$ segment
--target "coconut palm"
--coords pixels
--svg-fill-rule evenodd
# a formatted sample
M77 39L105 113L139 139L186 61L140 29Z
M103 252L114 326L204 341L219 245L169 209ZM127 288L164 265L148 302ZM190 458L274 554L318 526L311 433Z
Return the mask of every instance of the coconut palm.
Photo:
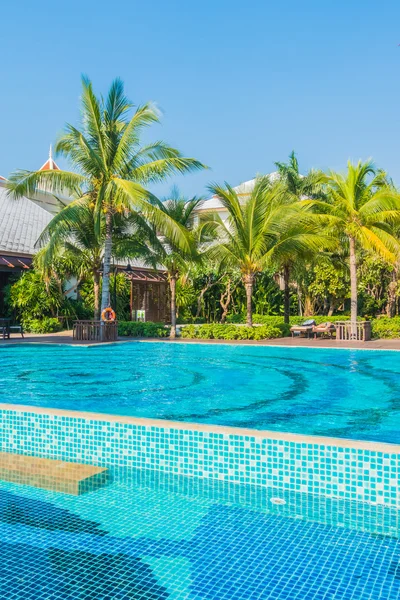
M51 221L42 233L35 245L41 249L37 252L35 264L44 273L54 273L54 265L61 260L71 275L75 275L79 281L91 278L93 282L94 302L94 318L98 320L100 316L100 275L103 265L105 231L104 222L99 233L96 227L96 216L90 200L84 198L78 203L73 203L64 207ZM132 258L147 252L147 248L140 237L133 228L133 215L129 221L120 214L116 214L113 220L113 234L116 247L119 241L129 235ZM135 212L136 219L142 222L142 217Z
M211 258L218 260L222 268L228 266L240 268L243 283L246 289L247 309L247 325L252 327L252 293L256 275L269 265L284 264L291 260L293 256L307 252L316 252L325 247L333 246L334 240L320 231L325 219L324 215L316 214L312 211L313 203L309 200L287 202L286 186L280 182L272 184L267 176L257 180L253 190L245 202L241 202L237 193L228 185L221 187L217 185L211 186L210 191L218 197L223 206L228 210L229 216L227 220L217 222L220 241L212 246L208 252Z
M202 164L195 159L183 157L179 151L160 141L147 145L142 145L140 139L143 129L159 121L158 111L150 104L139 106L131 116L133 105L125 96L123 82L117 78L112 84L106 99L96 97L90 81L84 77L82 81L82 125L79 129L69 124L56 144L56 153L67 158L75 171L54 170L29 172L19 170L10 177L9 189L15 197L25 195L32 198L39 190L46 190L58 195L71 195L76 199L71 204L76 206L88 199L93 205L98 236L104 226L104 262L101 310L109 305L109 281L114 219L115 215L140 211L157 226L163 226L176 243L186 244L186 239L179 226L151 202L151 195L145 187L150 183L161 180L175 173L182 173L203 168Z
M140 232L141 238L147 246L148 252L141 254L141 259L146 263L154 267L164 267L167 272L170 290L171 324L170 339L176 338L177 294L177 284L180 277L189 271L190 266L194 263L201 261L202 256L201 249L204 242L211 241L213 235L214 223L204 223L196 224L194 212L202 203L204 199L195 197L189 200L182 196L175 187L168 198L163 200L153 199L154 203L160 211L168 217L166 224L171 220L181 228L182 234L186 239L182 240L161 223L157 228L149 223L146 231L145 226L140 222ZM128 236L125 241L121 241L118 245L118 251L120 255L129 258L131 254L131 241Z
M330 172L326 179L328 186L328 193L327 210L333 218L334 233L344 244L348 244L349 254L351 292L351 310L352 334L356 334L357 306L357 250L362 249L375 252L385 259L393 264L400 258L400 244L398 240L393 234L393 228L400 223L400 195L382 171L377 170L372 161L353 163L349 161L346 174Z
M300 174L298 161L295 153L293 150L290 155L287 163L281 162L276 162L275 165L279 174L279 179L285 188L286 201L288 204L306 199L324 199L324 175L321 171L311 170L305 175ZM294 261L300 259L306 260L308 256L301 256L297 255L286 258L283 264L277 265L283 274L284 288L284 321L289 324L290 310L290 284L291 266Z

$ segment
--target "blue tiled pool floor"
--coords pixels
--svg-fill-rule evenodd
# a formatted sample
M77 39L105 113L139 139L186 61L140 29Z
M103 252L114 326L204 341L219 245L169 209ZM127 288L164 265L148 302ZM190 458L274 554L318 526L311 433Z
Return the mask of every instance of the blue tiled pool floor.
M136 471L116 470L111 485L78 498L7 483L0 483L0 598L27 600L107 600L216 599L355 600L398 599L400 595L400 565L399 512L391 509L331 501L303 495L283 496L272 490L243 487ZM272 504L271 499L277 496L287 501L285 505Z

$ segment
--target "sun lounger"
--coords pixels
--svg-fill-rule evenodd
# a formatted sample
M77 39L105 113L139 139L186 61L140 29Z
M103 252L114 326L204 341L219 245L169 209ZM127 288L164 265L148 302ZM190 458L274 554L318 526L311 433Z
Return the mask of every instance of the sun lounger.
M290 329L293 338L297 334L300 338L303 333L305 337L310 337L313 331L313 329L316 324L315 320L313 319L309 319L305 321L300 325L292 326Z
M24 337L23 326L20 324L11 324L11 319L7 318L0 318L0 334L3 339L10 339L11 333L20 333L23 339Z
M317 338L320 334L322 337L327 336L331 338L332 338L333 334L336 330L335 325L331 322L325 322L320 324L313 327L313 330L314 338Z

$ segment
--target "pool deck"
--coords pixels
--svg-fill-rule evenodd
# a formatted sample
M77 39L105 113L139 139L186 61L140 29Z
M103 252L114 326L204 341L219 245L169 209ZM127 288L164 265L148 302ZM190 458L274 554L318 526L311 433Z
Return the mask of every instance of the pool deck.
M187 343L191 344L196 343L242 345L269 346L301 347L312 348L336 348L367 349L400 350L400 338L394 339L382 339L372 340L368 342L338 342L334 340L318 338L319 339L295 338L288 337L271 340L260 341L244 340L236 340L232 341L220 340L200 340L178 339L174 340L154 338L139 339L143 342L152 342L156 341L160 343L177 344ZM64 331L50 334L32 334L26 333L23 340L19 334L13 334L10 340L4 340L0 338L0 345L25 343L29 343L50 344L48 343L79 345L85 346L98 344L100 342L77 341L72 338L72 331ZM120 337L117 342L124 343L138 340L138 338Z

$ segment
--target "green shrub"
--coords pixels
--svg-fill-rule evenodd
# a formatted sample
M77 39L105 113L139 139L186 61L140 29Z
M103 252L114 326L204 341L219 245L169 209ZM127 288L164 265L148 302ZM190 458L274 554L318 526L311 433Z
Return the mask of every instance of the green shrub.
M118 335L121 336L133 337L160 338L169 336L170 328L166 326L162 323L131 321L122 321L118 323Z
M372 330L372 335L374 338L389 339L400 338L400 317L395 317L391 318L387 317L383 317L376 319L372 320L371 324Z
M57 318L47 317L42 318L44 319L24 319L23 324L24 330L31 333L44 334L57 332L62 330L62 325Z
M209 324L200 326L190 325L181 328L181 338L204 339L241 340L259 340L283 337L282 327L267 326L253 327L240 326L229 324Z
M317 325L318 324L329 321L334 322L342 320L348 320L350 316L344 315L337 315L329 317L325 315L318 315L316 316L290 316L289 325L298 325L309 319L314 319ZM262 324L272 326L284 326L284 316L260 315L255 313L253 316L253 324ZM244 315L231 315L226 319L230 323L245 323L246 319ZM364 320L361 316L358 320Z

